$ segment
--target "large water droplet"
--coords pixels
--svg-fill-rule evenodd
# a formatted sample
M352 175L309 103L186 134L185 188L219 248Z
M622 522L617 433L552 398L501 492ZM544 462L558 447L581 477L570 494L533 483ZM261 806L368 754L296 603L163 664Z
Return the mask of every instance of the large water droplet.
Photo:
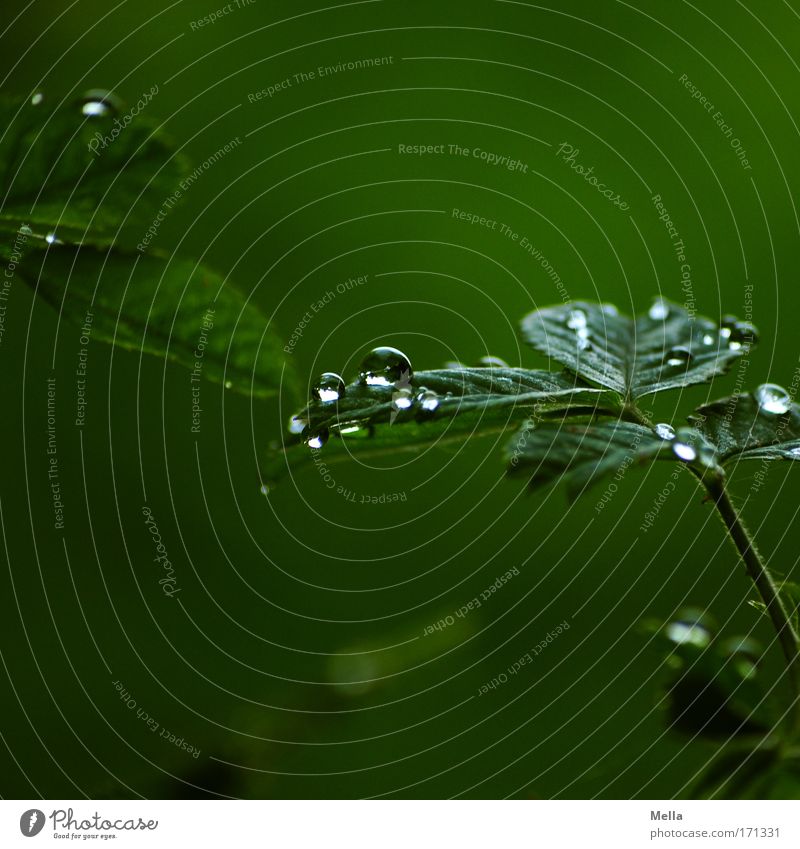
M760 411L768 414L779 415L787 413L791 409L792 400L787 390L776 384L767 383L759 386L754 393Z
M681 460L687 462L691 462L697 459L697 450L691 445L681 441L674 441L672 445L672 450L676 457Z
M331 372L325 372L320 377L317 383L312 390L312 398L320 401L326 403L338 401L345 393L345 383L343 379L339 374Z
M119 109L119 100L112 93L105 90L97 89L86 92L79 102L80 109L82 114L88 117L101 117L112 116L118 113Z
M675 431L671 424L665 423L659 423L654 426L654 430L657 436L664 440L671 440L675 438Z
M686 365L692 360L692 354L690 350L683 346L676 346L668 351L664 358L664 363L669 366L679 366Z
M658 297L653 303L649 309L648 312L649 317L654 320L665 320L669 315L669 305L662 299Z
M390 386L400 382L408 383L413 375L410 360L398 349L387 346L374 348L362 361L360 371L360 378L362 383L373 386Z
M508 363L499 357L488 355L481 357L478 361L477 366L482 367L495 368L500 369L509 368Z
M396 390L392 395L391 405L393 410L397 411L406 410L412 406L414 398L411 389L403 387Z
M310 449L321 449L325 444L328 441L329 435L327 428L322 428L317 431L308 434L306 438L306 443Z
M582 329L587 327L587 318L584 311L577 309L570 312L567 319L566 325L569 329L576 330Z
M424 387L423 387L418 395L417 400L422 410L426 412L432 412L436 410L440 403L439 396L433 391Z
M800 446L791 449L787 452L789 456L793 459L800 459Z

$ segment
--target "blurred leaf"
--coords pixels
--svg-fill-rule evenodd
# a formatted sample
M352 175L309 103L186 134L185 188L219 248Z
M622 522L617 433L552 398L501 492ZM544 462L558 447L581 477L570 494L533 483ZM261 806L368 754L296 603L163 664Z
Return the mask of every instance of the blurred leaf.
M785 404L775 398L777 390L785 391L778 387L770 390L771 384L765 384L757 389L755 393L730 396L698 408L689 420L716 445L723 463L733 460L800 460L800 407L791 401L787 392ZM772 399L772 409L786 409L785 413L769 412L755 399L765 393Z
M317 454L304 443L309 435L324 433L333 437L318 454L327 464L356 456L366 458L406 451L415 453L431 446L460 445L473 436L483 437L501 434L513 423L529 417L538 420L565 409L584 414L618 409L616 394L587 386L569 374L509 368L472 368L417 371L407 383L386 386L364 385L357 381L347 386L338 400L325 402L314 400L295 418L307 427L304 436L294 434L284 446L275 446L267 459L263 476L273 483L288 473L289 469L311 462ZM398 396L407 394L407 408L397 409Z
M745 338L745 330L753 331L746 337L755 341L755 330L748 325L736 325L732 318L721 331L708 319L692 317L681 306L660 300L650 311L633 319L620 313L613 305L584 302L576 302L541 309L526 316L522 322L523 335L531 345L591 383L610 388L631 401L648 394L708 381L713 376L724 372L748 347L739 340Z
M757 670L762 650L752 639L740 637L723 640L717 634L713 622L700 611L690 609L684 611L673 621L666 625L656 622L646 624L647 629L658 636L662 646L669 651L664 664L662 703L668 727L687 735L717 739L750 735L763 735L771 731L775 724L758 679Z
M123 348L168 358L194 371L199 364L198 376L224 384L236 391L262 397L277 393L282 383L291 391L295 388L293 374L285 365L282 344L262 313L222 276L192 261L84 247L51 246L46 252L33 252L17 270L30 286L66 320L79 327L84 324L87 311L92 313L92 337Z
M736 744L719 755L699 777L688 794L688 798L749 798L756 784L762 782L767 775L773 772L779 761L779 750L771 741L755 746Z
M568 497L573 499L604 476L624 472L630 465L643 465L659 458L675 460L670 441L662 439L649 428L638 424L622 421L607 421L592 423L576 423L566 420L554 423L548 422L536 428L522 428L505 449L509 475L526 475L532 488L563 479L566 484Z
M136 116L112 95L95 96L103 114L87 115L82 112L82 102L56 103L45 96L36 104L29 98L0 98L0 198L0 251L8 259L21 226L30 227L26 248L45 246L48 234L54 233L60 243L105 245L115 241L131 246L141 239L164 202L174 195L186 165L154 123L137 108Z

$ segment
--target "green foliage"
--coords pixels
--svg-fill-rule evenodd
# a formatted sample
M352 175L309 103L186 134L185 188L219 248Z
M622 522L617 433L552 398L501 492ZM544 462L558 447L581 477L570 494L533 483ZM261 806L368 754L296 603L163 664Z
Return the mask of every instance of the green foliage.
M747 347L729 345L714 323L702 317L692 317L684 308L661 299L648 312L634 318L622 314L612 305L578 302L539 309L522 320L523 335L529 344L589 382L608 388L631 400L650 394L704 382L728 369Z
M155 123L140 115L127 116L121 131L114 122L123 105L110 93L96 92L83 101L58 104L45 99L0 100L0 115L7 130L0 141L0 187L5 201L0 219L0 250L6 258L14 256L18 275L67 322L80 328L88 311L93 314L93 338L128 349L168 358L210 379L238 392L261 398L276 394L282 385L296 398L296 378L284 358L280 339L254 303L243 296L230 280L190 260L132 250L155 221L167 199L174 198L187 164Z

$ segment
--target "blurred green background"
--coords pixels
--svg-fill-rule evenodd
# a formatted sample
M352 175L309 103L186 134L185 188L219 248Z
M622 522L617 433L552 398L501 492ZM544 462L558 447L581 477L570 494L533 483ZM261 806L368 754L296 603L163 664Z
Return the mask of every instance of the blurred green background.
M257 403L207 385L201 434L191 434L191 388L184 369L91 342L86 428L75 428L69 391L58 397L57 436L66 511L65 531L54 530L47 474L46 377L72 382L79 338L18 280L12 289L0 358L4 380L1 604L3 708L0 790L5 797L363 797L669 797L680 793L719 746L666 733L658 705L659 656L637 625L644 617L664 621L687 602L711 611L726 634L750 633L770 644L770 630L745 603L751 593L744 572L695 486L684 475L648 533L639 529L670 470L629 471L605 509L595 510L603 488L568 507L560 489L530 496L502 475L501 438L333 469L334 489L313 465L263 497L258 464L293 410L289 398ZM800 7L796 2L689 3L357 2L336 6L241 0L210 25L195 23L221 7L206 3L15 2L0 41L4 92L71 98L101 86L133 104L156 84L160 90L146 109L197 164L238 136L242 143L202 175L165 219L152 246L206 261L238 282L287 338L312 304L351 276L368 278L315 313L289 358L306 385L324 369L353 377L363 354L377 344L396 345L421 369L496 354L514 365L543 366L543 359L522 345L516 323L529 310L568 298L600 298L639 311L659 292L714 318L731 311L758 324L762 343L737 373L654 402L656 419L680 421L698 402L768 380L789 384L798 365L798 150ZM780 467L748 498L754 468L738 471L732 484L773 567L789 575L796 562L798 475ZM141 507L151 508L175 567L180 596L164 597ZM481 689L566 619L571 627L504 685L479 697ZM558 154L565 143L627 206L613 205ZM687 288L671 237L652 200L659 194L685 246ZM455 612L512 568L520 572L462 619ZM780 655L772 643L764 663L766 681L780 675ZM516 171L486 162L475 150L519 160ZM401 145L444 145L440 154L400 153ZM454 209L498 222L494 228L459 220ZM455 624L425 636L426 627L449 615ZM348 69L346 63L381 57L382 63ZM295 77L342 62L339 72ZM253 95L289 79L272 97ZM127 708L114 682L137 704Z

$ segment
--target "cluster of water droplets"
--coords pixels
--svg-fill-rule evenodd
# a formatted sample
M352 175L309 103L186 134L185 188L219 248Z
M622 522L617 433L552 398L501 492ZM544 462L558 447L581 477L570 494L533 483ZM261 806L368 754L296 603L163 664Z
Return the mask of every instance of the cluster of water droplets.
M397 348L382 346L372 350L364 357L359 368L359 382L362 386L380 389L392 388L391 405L393 417L401 411L409 410L416 405L425 413L433 413L439 406L441 400L438 394L424 386L416 387L412 385L413 371L409 358ZM324 372L311 390L311 398L325 405L338 403L346 394L346 384L341 375L333 372ZM301 414L290 419L289 429L292 434L303 433L308 447L319 450L326 442L331 434L328 428L311 429ZM356 420L339 422L332 430L339 436L370 435L373 430L370 426Z

